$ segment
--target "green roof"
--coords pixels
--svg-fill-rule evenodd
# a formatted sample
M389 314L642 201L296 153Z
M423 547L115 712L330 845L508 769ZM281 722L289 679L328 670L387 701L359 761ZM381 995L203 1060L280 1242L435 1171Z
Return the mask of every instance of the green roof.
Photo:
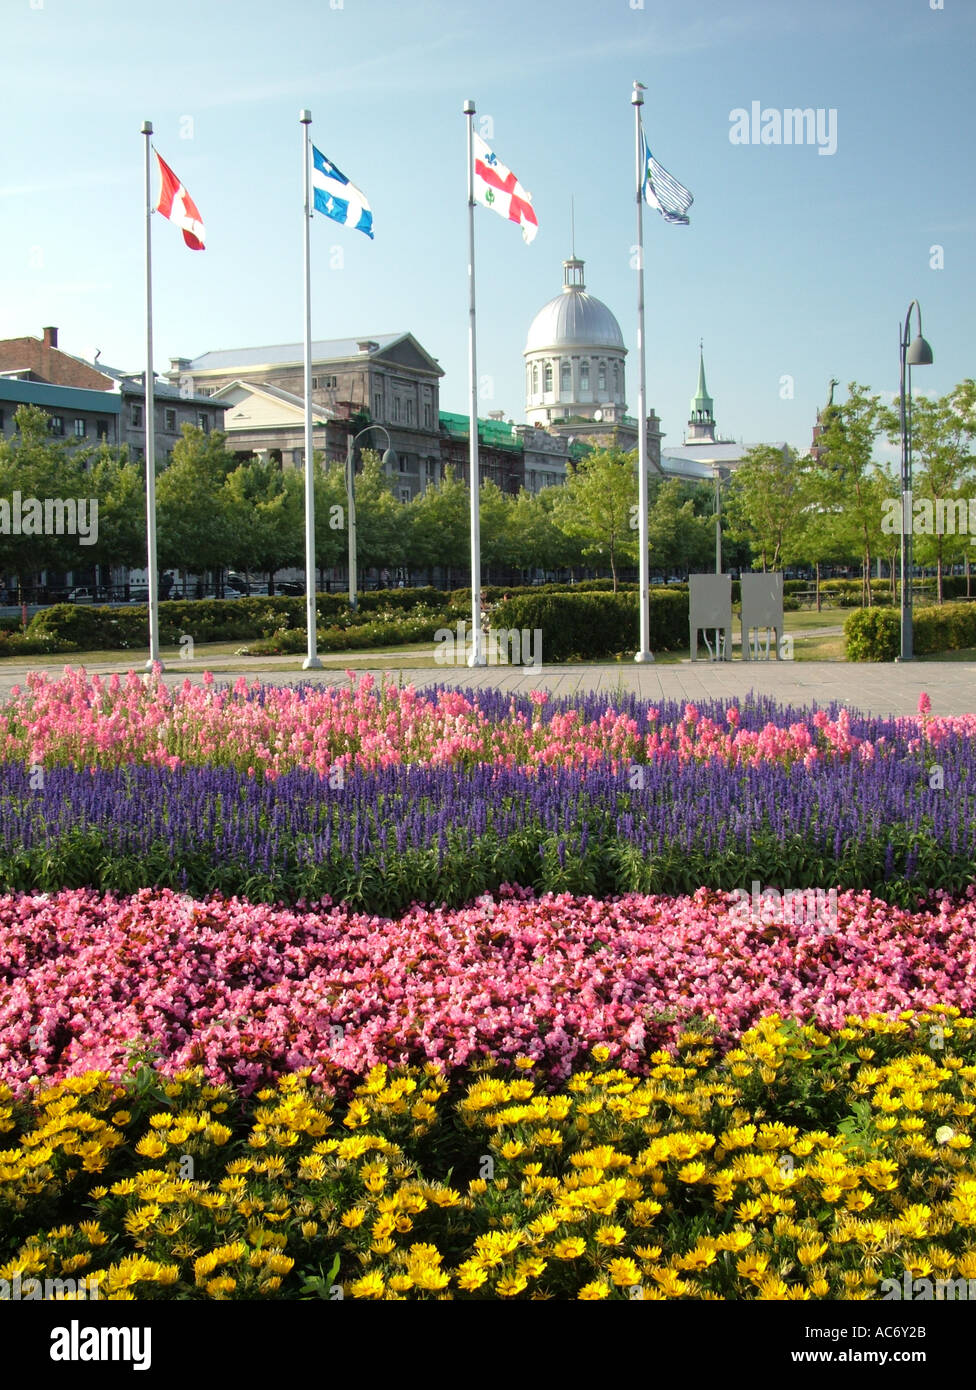
M478 436L480 441L486 444L521 452L524 448L523 441L515 434L513 425L503 421L487 420L478 417ZM470 421L467 415L440 411L439 415L440 429L454 438L469 438Z

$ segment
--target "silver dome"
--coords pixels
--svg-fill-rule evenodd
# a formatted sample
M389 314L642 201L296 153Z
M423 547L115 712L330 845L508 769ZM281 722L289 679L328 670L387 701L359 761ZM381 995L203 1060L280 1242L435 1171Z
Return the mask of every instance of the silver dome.
M570 347L579 348L610 348L624 350L624 341L618 322L608 307L600 300L579 289L566 288L544 306L536 315L529 329L524 352Z

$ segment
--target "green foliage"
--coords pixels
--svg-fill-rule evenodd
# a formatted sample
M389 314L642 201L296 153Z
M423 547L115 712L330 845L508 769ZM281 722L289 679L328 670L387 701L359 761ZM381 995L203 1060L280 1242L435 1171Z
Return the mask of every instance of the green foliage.
M570 474L556 499L553 514L554 523L567 537L578 542L584 559L599 566L609 566L616 587L618 565L637 562L637 530L631 525L638 499L638 488L634 454L610 449L591 453Z
M857 609L849 615L844 624L845 658L850 661L893 661L900 651L900 615L891 609L883 608Z
M514 596L500 603L492 614L492 626L498 629L542 630L542 659L546 662L601 659L636 650L639 634L639 598L637 593L529 593ZM688 642L689 604L687 592L667 591L650 595L650 647L665 650L675 649Z
M976 647L976 602L960 602L913 610L913 650L919 656ZM844 624L846 660L857 661L892 661L900 652L900 611L893 609L871 609L851 613Z

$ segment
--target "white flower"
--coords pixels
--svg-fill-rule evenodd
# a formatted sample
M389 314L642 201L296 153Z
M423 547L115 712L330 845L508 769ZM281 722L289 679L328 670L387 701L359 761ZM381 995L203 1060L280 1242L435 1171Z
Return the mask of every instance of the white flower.
M935 1136L936 1142L940 1144L947 1144L955 1135L954 1129L948 1125L944 1125L937 1130Z

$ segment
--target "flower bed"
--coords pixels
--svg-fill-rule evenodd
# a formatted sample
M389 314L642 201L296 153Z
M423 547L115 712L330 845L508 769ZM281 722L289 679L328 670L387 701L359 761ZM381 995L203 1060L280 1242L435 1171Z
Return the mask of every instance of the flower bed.
M967 1291L975 1278L976 1176L967 1129L976 1097L976 1025L942 1012L855 1021L830 1034L768 1018L721 1061L702 1033L684 1033L676 1056L657 1053L644 1080L608 1066L608 1048L596 1046L589 1065L554 1094L540 1087L528 1058L504 1074L468 1073L455 1088L436 1067L394 1073L375 1067L346 1103L291 1075L248 1102L190 1072L166 1081L140 1066L119 1086L95 1072L38 1091L22 1104L0 1090L0 1125L6 1146L0 1166L0 1280L81 1280L83 1297L118 1299L360 1298L365 1299L683 1299L808 1300L900 1297L906 1279Z
M691 892L700 886L729 890L759 881L783 887L861 887L906 906L939 887L961 894L973 880L976 861L976 740L953 731L945 735L937 753L943 777L932 777L933 753L900 745L882 758L737 767L718 762L662 760L646 766L550 768L541 773L493 766L393 766L326 777L299 768L268 782L227 767L125 767L95 771L0 764L0 888L28 890L91 886L130 892L142 887L172 886L202 897L214 891L268 901L333 898L370 912L396 913L417 901L458 906L509 881L540 891L564 889L603 896L632 891Z
M950 736L973 739L976 716L936 719L890 720L853 716L846 709L798 710L751 697L740 705L683 706L673 702L655 708L632 697L553 700L543 691L523 698L442 688L420 695L412 686L375 688L374 678L349 672L351 687L247 685L242 676L233 687L216 688L210 672L197 687L188 680L177 690L131 671L124 681L114 675L107 683L78 669L52 681L42 674L29 675L26 690L15 688L0 721L0 762L103 768L136 763L154 766L229 766L245 772L276 777L292 769L311 769L326 778L335 768L369 770L404 764L541 769L718 762L739 766L854 760L860 765L886 756L939 748Z
M54 1080L96 1067L119 1077L131 1045L155 1047L165 1073L200 1063L211 1081L232 1081L245 1092L306 1065L313 1080L327 1085L381 1063L439 1063L452 1070L482 1060L528 1055L553 1080L565 1079L597 1041L629 1072L644 1072L655 1049L672 1044L691 1019L703 1021L722 1050L768 1012L838 1028L848 1014L896 1014L905 1008L952 1005L969 1014L976 998L976 889L964 905L908 913L859 892L838 895L837 922L754 920L737 899L701 890L689 899L633 896L611 902L563 895L542 898L517 890L458 911L416 908L394 921L339 908L289 911L234 901L199 902L167 891L128 898L67 891L42 899L21 894L0 899L0 1080L22 1091L31 1075Z

